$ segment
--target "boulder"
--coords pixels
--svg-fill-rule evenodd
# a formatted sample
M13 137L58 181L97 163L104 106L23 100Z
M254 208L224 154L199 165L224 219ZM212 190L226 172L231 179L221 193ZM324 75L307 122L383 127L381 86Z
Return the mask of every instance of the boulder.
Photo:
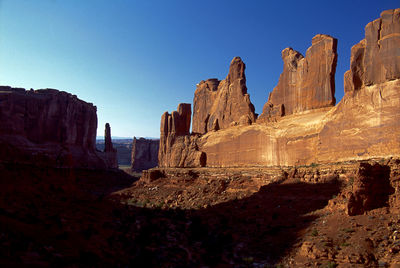
M306 57L291 48L287 48L282 51L283 67L283 71L280 76L278 84L271 93L267 102L263 107L263 111L257 120L259 122L277 121L280 117L313 109L334 106L336 102L335 95L335 75L337 59L337 39L328 35L318 34L312 40L312 46L307 50Z
M254 111L254 107L247 92L245 72L245 65L240 57L235 57L231 62L229 72L225 80L220 81L217 79L210 79L199 83L195 92L193 103L194 107L192 133L204 134L211 130L215 130L224 129L234 125L238 124L242 117L246 118L241 123L251 124L256 118Z

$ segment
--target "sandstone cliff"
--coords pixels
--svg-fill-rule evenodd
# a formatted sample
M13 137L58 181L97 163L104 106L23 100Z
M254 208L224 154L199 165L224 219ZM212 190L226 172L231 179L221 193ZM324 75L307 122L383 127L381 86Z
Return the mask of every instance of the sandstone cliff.
M160 133L161 131L158 161L159 167L180 167L205 166L205 154L199 151L197 143L198 135L189 135L190 124L191 120L191 105L189 104L182 103L178 105L178 109L170 114L166 112L162 115L161 120Z
M351 57L350 70L346 72L344 77L345 83L345 93L352 93L364 87L382 83L400 78L400 55L399 51L400 43L400 9L386 10L381 13L381 18L375 20L367 24L365 28L365 39L351 48Z
M245 72L245 65L240 57L236 57L231 61L229 72L225 80L211 79L205 81L201 81L198 85L194 95L193 106L194 104L192 132L203 134L211 130L225 129L232 125L240 124L247 125L255 121L256 116L254 112L254 107L247 92Z
M137 139L134 137L132 145L131 162L131 166L132 170L139 172L151 168L158 166L158 156L159 146L160 140L153 140L141 138Z
M400 57L397 52L400 48L399 33L399 9L382 12L381 18L366 25L366 38L352 49L351 68L345 75L346 94L339 104L334 107L334 78L336 63L336 39L326 35L318 35L313 38L312 46L307 51L305 58L291 48L283 50L284 69L277 86L271 94L263 113L255 124L237 127L222 127L218 118L219 131L210 131L210 120L206 121L210 108L206 105L214 102L209 92L213 94L219 90L221 81L209 80L200 84L195 94L195 99L194 132L206 133L193 139L189 135L181 136L181 141L175 140L174 146L181 149L182 155L190 155L195 151L205 153L206 166L213 167L258 166L288 166L390 157L400 155L400 86L399 71ZM174 159L164 158L162 167L186 167L185 161L178 161L175 155ZM199 99L204 99L203 105L199 105ZM241 77L242 72L238 71L236 77ZM200 106L207 112L201 114ZM237 114L247 116L247 112L242 112ZM191 162L190 166L199 164ZM233 78L228 75L227 81ZM188 139L185 144L184 138Z
M114 168L113 160L104 154L96 151L95 146L97 123L96 107L92 104L87 103L68 93L52 89L34 90L27 91L24 89L1 86L0 91L0 161L6 161L65 167Z
M268 101L263 108L263 112L257 120L259 122L275 121L282 116L318 108L329 107L335 105L335 75L337 59L337 40L331 36L319 34L312 39L312 45L307 51L305 57L291 48L287 48L282 51L283 67L283 71L280 76L278 84L274 89L270 95Z

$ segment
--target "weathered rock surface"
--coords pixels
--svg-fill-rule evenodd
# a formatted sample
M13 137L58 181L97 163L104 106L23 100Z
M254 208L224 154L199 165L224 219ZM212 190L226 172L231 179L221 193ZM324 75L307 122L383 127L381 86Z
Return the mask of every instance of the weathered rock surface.
M352 47L351 54L351 65L350 70L345 73L345 93L351 93L357 91L363 87L378 84L400 78L400 54L399 50L400 44L400 9L382 11L380 18L368 23L365 29L365 38L359 43Z
M97 125L96 107L79 99L75 96L68 93L52 89L47 89L32 91L26 91L22 89L15 88L0 86L1 98L0 106L1 110L1 115L0 135L13 135L26 137L30 142L37 143L52 142L74 144L89 149L94 149Z
M335 75L337 59L337 39L327 35L318 34L312 40L312 46L307 50L306 57L291 48L287 48L282 51L283 67L283 71L279 79L278 85L274 89L270 95L268 101L264 106L263 111L257 121L264 122L275 121L283 116L314 109L333 106L335 105Z
M173 134L177 136L187 135L189 134L191 118L191 105L186 103L182 103L178 105L177 111L173 111L170 115L167 111L162 115L161 122L160 131L162 135L166 136L170 134Z
M191 120L191 105L189 104L182 103L178 105L178 109L170 114L166 112L162 115L161 120L160 133L161 131L158 159L158 163L160 167L187 167L204 166L206 161L204 153L200 152L198 149L197 143L198 135L189 135L190 124Z
M400 123L398 119L400 112L400 79L382 84L366 87L354 97L345 97L336 107L317 109L301 114L286 116L277 122L266 125L259 124L238 128L231 128L221 131L208 133L200 138L199 149L207 154L207 166L251 166L260 165L264 166L275 165L291 166L318 163L325 163L395 156L400 154Z
M240 57L235 57L231 62L229 72L225 80L220 81L217 79L210 79L199 83L195 92L193 103L194 107L192 132L202 134L206 133L211 130L225 129L232 125L242 124L247 125L255 122L256 116L254 112L254 107L247 92L245 72L245 65Z
M134 137L132 144L132 155L131 160L132 158L131 166L132 170L137 171L135 172L140 172L147 169L155 167L158 165L158 155L160 140L153 140L142 138L137 139Z
M366 211L390 205L388 203L389 195L394 193L394 189L390 184L390 167L381 165L377 163L373 165L366 163L360 163L359 168L352 184L352 191L348 195L347 213L351 216L363 214Z
M205 133L194 140L182 136L180 141L174 139L174 146L179 149L180 155L192 155L191 148L196 152L205 152L206 166L211 167L262 166L282 166L309 165L313 163L327 163L376 158L394 157L400 155L400 80L394 75L367 76L369 63L359 60L358 53L365 59L369 56L371 62L379 62L384 70L394 70L386 73L396 73L399 63L399 58L396 53L400 50L400 42L396 41L398 37L398 10L382 12L381 25L382 38L380 42L382 51L369 48L373 23L367 25L366 31L365 50L371 52L355 52L354 46L350 73L364 73L361 85L356 94L346 94L337 106L331 107L335 103L334 92L334 76L336 64L336 39L326 35L318 35L313 38L312 46L308 49L305 58L291 48L283 50L284 69L277 86L272 93L262 115L256 124L237 127L228 127L222 124L220 117L211 117L214 113L209 113L209 103L219 103L211 97L219 91L223 82L228 82L237 77L243 77L242 65L234 59L232 70L225 81L209 80L200 84L195 94L194 132ZM164 159L163 167L184 167L186 163L175 154L173 160ZM225 103L237 103L229 100L225 98ZM208 131L212 128L220 131ZM383 52L386 46L388 52ZM233 98L230 94L225 97ZM198 163L191 162L191 166ZM385 41L390 43L384 46Z
M96 108L93 104L87 103L68 93L52 89L33 90L27 91L23 89L0 86L0 157L1 161L28 163L55 166L63 166L101 168L110 168L109 160L104 158L105 154L96 151L95 147L97 124Z

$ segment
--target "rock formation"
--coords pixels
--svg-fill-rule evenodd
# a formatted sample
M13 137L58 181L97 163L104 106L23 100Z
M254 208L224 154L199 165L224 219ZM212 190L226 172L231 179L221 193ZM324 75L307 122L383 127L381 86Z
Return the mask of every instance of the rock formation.
M254 107L247 92L245 72L245 65L240 57L235 57L231 62L229 72L225 80L220 81L217 79L210 79L199 83L195 92L193 103L194 104L192 132L203 134L211 130L225 129L232 125L240 124L247 125L255 121L256 116L254 112Z
M399 51L400 37L400 9L386 10L381 13L381 18L375 20L367 24L365 28L365 39L351 48L351 57L350 70L346 72L344 77L345 83L344 87L346 93L353 93L364 87L382 83L400 78L400 55Z
M104 135L105 141L105 145L104 152L111 152L115 151L113 147L111 136L111 129L109 123L106 123L105 126L105 137Z
M359 168L352 184L352 192L348 193L347 198L347 213L351 216L363 214L366 211L388 205L388 196L394 193L394 190L390 184L390 168L387 166L383 166L377 163L373 165L366 163L360 163Z
M336 64L336 39L326 35L318 35L313 38L312 46L308 49L305 58L291 48L283 50L284 69L277 86L271 94L262 114L255 124L238 127L229 127L235 121L252 114L245 111L235 113L236 118L228 121L221 119L231 114L225 109L218 109L225 102L231 105L239 102L236 94L225 94L221 104L218 99L222 83L231 83L234 79L238 85L244 85L244 66L238 58L234 59L230 72L226 80L219 82L215 79L200 83L196 91L194 100L195 104L193 132L204 134L199 136L185 134L178 139L174 137L167 142L160 142L161 147L165 144L170 144L160 150L161 167L175 167L198 166L200 162L184 162L181 157L202 151L205 165L209 167L280 166L309 165L313 163L326 163L396 156L400 155L400 100L399 57L397 52L400 48L399 35L399 9L382 12L381 18L366 26L366 39L353 48L350 71L346 73L346 94L339 104L334 107L334 76ZM166 140L166 130L162 128L161 133L162 139ZM230 85L231 92L235 92L236 86ZM358 94L348 94L355 90ZM219 129L219 131L208 131L212 129ZM171 154L171 148L177 149ZM250 117L247 122L253 122Z
M178 109L170 114L166 112L162 115L161 120L160 133L161 131L158 161L160 167L180 167L201 166L205 165L205 154L199 151L196 143L198 136L196 135L189 135L190 124L191 120L191 105L189 104L182 103L178 105Z
M0 129L0 135L8 135L23 136L31 142L40 144L46 142L50 142L65 143L80 146L87 149L94 149L97 125L96 107L91 104L80 100L75 96L68 93L52 89L47 89L26 91L24 89L2 86L0 89L1 94L0 99L1 110L0 117L1 122Z
M105 154L96 151L95 147L97 123L96 107L92 104L80 100L74 95L53 89L32 90L28 91L24 89L0 86L0 157L1 161L21 162L55 166L70 167L114 168L114 165L109 165L108 160L104 159Z
M111 137L111 129L109 123L106 123L105 126L105 136L104 134L105 141L105 145L104 152L106 157L107 163L108 161L108 166L117 167L118 167L117 155L117 151L118 150L114 149Z
M306 57L291 48L287 48L282 51L283 67L283 71L280 76L278 84L274 89L270 95L268 101L263 108L263 112L257 120L261 122L275 121L282 116L318 108L329 107L335 105L335 75L337 59L337 40L331 36L319 34L312 39L312 46L307 50Z
M147 169L155 167L158 165L158 155L160 140L154 140L141 138L137 139L134 137L132 145L131 162L131 169L137 172L140 172Z

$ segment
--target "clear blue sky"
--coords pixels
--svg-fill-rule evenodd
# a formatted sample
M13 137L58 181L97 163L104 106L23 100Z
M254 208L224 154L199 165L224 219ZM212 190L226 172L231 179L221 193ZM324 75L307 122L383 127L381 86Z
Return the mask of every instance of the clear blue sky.
M251 100L256 108L256 112L260 113L269 93L277 83L282 69L281 50L290 46L304 54L314 35L319 33L328 34L338 38L338 64L336 76L336 96L338 101L343 97L343 74L349 68L350 48L364 37L364 28L367 23L379 17L381 11L400 7L400 0L269 1L165 0L156 1L146 0L134 1L119 0L0 0L0 84L28 88L54 88L76 94L79 98L97 105L99 126L97 135L103 135L105 122L110 122L113 136L131 137L136 136L158 137L160 118L163 112L175 110L180 102L192 103L197 82L210 78L225 79L230 61L235 56L240 56L246 64L247 85Z

